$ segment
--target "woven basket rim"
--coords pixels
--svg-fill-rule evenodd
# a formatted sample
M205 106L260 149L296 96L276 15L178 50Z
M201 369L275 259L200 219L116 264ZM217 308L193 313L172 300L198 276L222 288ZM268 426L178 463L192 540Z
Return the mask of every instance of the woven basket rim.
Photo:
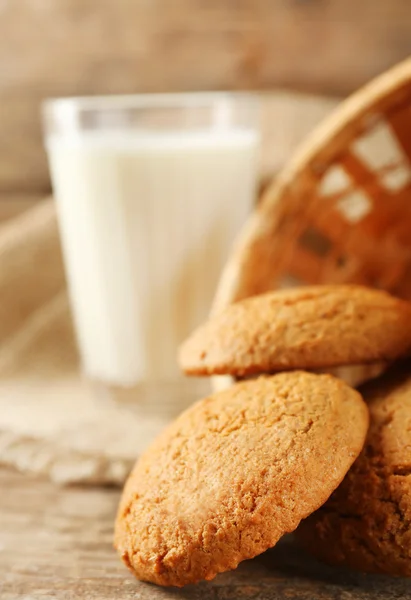
M278 193L302 170L317 160L328 144L344 131L350 125L367 113L371 106L391 95L393 91L397 91L411 81L411 57L410 57L370 81L344 100L326 117L320 123L304 141L299 145L290 159L276 179L267 189L261 203L267 202L272 195Z
M394 93L409 85L411 78L411 56L373 79L340 103L312 132L297 148L285 166L265 191L258 207L250 216L237 237L227 262L222 272L212 306L212 313L218 312L228 304L235 300L237 286L241 276L242 263L246 252L258 235L261 224L261 214L267 215L280 200L289 186L305 171L323 169L331 160L330 146L333 142L338 149L345 132L350 139L356 121L360 122L362 116L368 113L374 105L380 105Z

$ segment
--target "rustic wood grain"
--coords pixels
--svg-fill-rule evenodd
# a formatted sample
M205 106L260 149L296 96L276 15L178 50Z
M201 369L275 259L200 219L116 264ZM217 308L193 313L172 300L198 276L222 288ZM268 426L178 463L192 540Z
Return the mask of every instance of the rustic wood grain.
M346 93L411 52L409 32L410 4L403 0L328 0L243 0L239 2L222 2L218 0L133 0L60 0L56 2L39 2L35 0L4 0L1 4L0 47L3 87L15 92L23 88L42 91L45 87L56 94L68 89L73 93L84 92L224 88L270 88L274 85L291 85L329 93Z
M213 582L189 586L181 590L157 587L136 581L127 571L118 558L111 545L113 521L120 492L108 489L60 488L47 482L27 478L0 469L0 600L73 600L77 599L98 600L126 599L143 600L252 600L378 600L404 600L411 596L411 584L409 580L375 576L368 576L324 566L307 556L289 539L279 544L276 548L253 560L242 564L236 571L218 576Z

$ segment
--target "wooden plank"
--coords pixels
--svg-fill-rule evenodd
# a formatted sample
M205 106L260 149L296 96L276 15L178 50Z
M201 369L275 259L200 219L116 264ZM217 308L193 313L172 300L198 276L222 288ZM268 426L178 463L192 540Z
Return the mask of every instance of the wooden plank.
M0 11L0 190L10 189L47 191L47 171L40 130L40 102L50 96L186 90L235 89L269 90L285 87L319 93L346 95L371 78L411 53L409 26L411 19L411 4L405 0L330 0L326 2L319 0L243 0L239 2L222 2L218 0L133 0L60 0L56 2L39 2L35 0L2 0Z
M311 0L288 2L281 0L243 0L239 2L222 2L218 0L154 0L150 2L143 0L62 0L46 3L35 0L6 0L2 2L0 29L0 53L3 89L44 91L52 93L121 92L156 90L235 88L269 88L286 85L324 92L346 94L382 70L411 54L410 32L411 5L403 0L362 0L330 0L326 2Z
M115 598L139 600L209 600L279 600L284 597L293 600L338 600L342 598L353 600L391 600L411 597L411 580L365 575L327 567L305 555L289 537L272 550L251 561L243 562L236 571L220 575L214 581L180 589L162 588L136 581L121 563L112 547L112 528L120 492L111 489L59 488L48 482L31 479L0 469L0 596L2 600L29 600L37 598L59 600L85 599L90 600L111 600Z

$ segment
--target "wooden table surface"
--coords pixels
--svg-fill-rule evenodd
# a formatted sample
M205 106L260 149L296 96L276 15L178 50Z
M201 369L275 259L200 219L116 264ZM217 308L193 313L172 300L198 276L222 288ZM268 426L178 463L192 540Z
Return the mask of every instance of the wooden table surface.
M95 600L129 599L138 600L252 600L395 600L411 598L411 580L365 575L324 566L309 557L296 547L289 537L274 549L253 560L243 563L236 571L218 576L213 582L189 586L180 590L172 588L161 588L136 581L121 563L112 547L112 534L113 520L119 496L119 490L91 488L60 488L46 481L37 480L6 470L0 470L0 600L72 600L76 599Z

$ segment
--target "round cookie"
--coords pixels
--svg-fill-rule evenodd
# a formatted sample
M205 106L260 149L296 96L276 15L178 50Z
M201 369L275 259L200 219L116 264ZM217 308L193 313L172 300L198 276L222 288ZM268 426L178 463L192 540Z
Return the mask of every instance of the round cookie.
M411 346L411 304L393 297L386 292L354 285L336 285L299 288L268 293L253 297L231 305L196 330L181 347L179 357L180 366L187 374L198 375L228 374L239 377L255 374L295 369L314 369L392 360L408 351Z
M319 558L333 564L343 564L362 571L411 576L411 365L407 364L405 374L397 367L384 376L363 387L364 398L368 400L370 413L370 427L364 448L342 483L325 505L303 522L297 532L304 545Z
M229 389L199 401L187 410L162 433L138 461L125 487L118 511L115 532L115 544L124 561L139 579L163 585L179 586L213 578L217 573L236 568L239 562L253 557L273 546L284 533L293 531L301 521L321 505L338 485L362 448L368 424L368 412L360 394L333 376L291 372L239 383Z

